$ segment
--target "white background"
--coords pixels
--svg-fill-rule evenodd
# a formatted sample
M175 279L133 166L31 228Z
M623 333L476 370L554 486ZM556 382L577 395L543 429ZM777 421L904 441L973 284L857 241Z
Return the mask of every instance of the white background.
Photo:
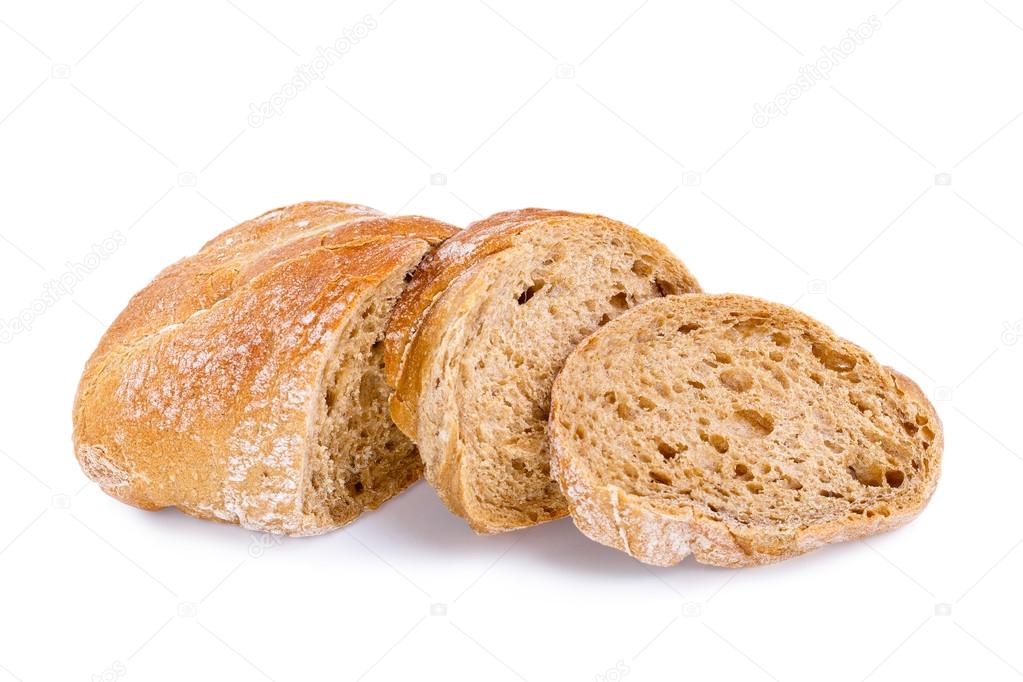
M387 0L275 3L268 0L24 2L0 4L0 377L0 680L364 679L629 680L734 678L791 680L1016 679L1023 671L1020 490L1023 483L1020 381L1023 364L1023 119L1023 7L1009 0L839 2L552 2ZM514 534L479 539L441 506L425 483L341 532L314 539L280 541L168 511L148 514L116 503L86 481L72 456L70 408L79 373L101 334L130 296L168 263L193 252L216 233L272 207L307 199L356 200L391 212L424 213L462 225L498 210L535 206L599 212L640 226L679 253L708 290L753 293L807 310L918 380L935 398L947 431L944 477L929 509L907 529L766 568L733 572L691 564L656 571L581 537L568 519ZM872 14L881 26L763 128L753 125L754 104L769 102ZM375 26L318 79L254 128L250 106L270 99L326 46L362 22ZM93 246L119 234L125 242L96 262ZM54 297L50 280L74 284Z

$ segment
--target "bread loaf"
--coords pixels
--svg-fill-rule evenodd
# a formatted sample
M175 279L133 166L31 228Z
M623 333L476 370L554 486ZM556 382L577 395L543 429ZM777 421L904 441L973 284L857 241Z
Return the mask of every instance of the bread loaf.
M109 495L149 511L172 505L194 516L234 523L255 530L294 535L316 534L340 527L404 489L421 476L422 465L413 444L394 427L387 414L382 341L386 322L409 273L431 247L456 231L447 225L421 217L390 217L363 206L318 201L277 209L220 234L194 255L168 267L132 300L103 337L84 370L74 406L74 450L85 473Z
M426 476L447 506L482 534L529 526L566 515L566 503L551 475L545 436L551 385L565 358L579 341L632 306L652 298L698 290L698 284L682 264L658 242L621 223L600 216L534 209L495 214L455 235L425 259L395 307L386 342L386 366L392 387L391 413L398 426L417 443L426 466Z
M566 496L576 525L589 537L653 565L670 566L692 553L699 562L723 566L747 566L769 563L808 552L824 544L855 539L895 528L913 519L926 506L938 479L944 442L939 416L916 384L804 314L784 306L740 295L695 295L651 301L619 317L583 342L569 357L554 386L549 430L554 472Z

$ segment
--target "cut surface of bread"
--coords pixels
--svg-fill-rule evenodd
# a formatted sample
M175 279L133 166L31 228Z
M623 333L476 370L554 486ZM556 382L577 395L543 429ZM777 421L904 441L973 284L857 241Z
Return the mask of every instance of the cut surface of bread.
M390 217L364 206L327 202L311 202L274 210L219 235L194 255L169 267L133 298L102 339L85 368L74 406L74 449L84 472L112 497L147 510L173 506L198 517L236 523L254 530L308 536L340 527L406 488L421 476L422 465L414 446L393 424L387 414L382 341L386 322L410 272L431 248L456 231L448 225L420 217Z
M535 209L502 213L469 226L426 257L397 304L388 332L386 355L389 381L396 387L390 410L398 426L417 442L429 480L448 507L481 533L493 533L532 525L566 515L567 505L551 475L545 436L551 385L565 358L579 341L629 308L653 297L699 290L694 277L662 245L626 225L599 216Z
M549 431L554 473L566 495L575 524L589 537L653 565L670 566L693 554L698 562L722 566L745 566L769 563L808 552L826 543L856 539L904 525L922 510L934 491L939 474L943 443L941 420L918 386L811 318L786 306L738 295L696 295L653 300L618 318L584 341L568 360L554 385Z

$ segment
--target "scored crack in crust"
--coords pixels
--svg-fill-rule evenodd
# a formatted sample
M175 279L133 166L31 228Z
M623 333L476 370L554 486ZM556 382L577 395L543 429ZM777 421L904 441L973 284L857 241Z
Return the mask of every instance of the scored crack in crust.
M823 545L860 538L901 526L919 514L932 496L940 471L944 435L939 417L918 386L813 319L786 306L738 295L694 295L653 300L623 315L583 342L572 354L554 385L548 434L554 474L567 498L576 524L586 536L654 565L671 566L691 554L702 563L733 567L766 564L805 553Z
M391 217L364 206L331 202L311 202L276 209L220 234L194 255L166 268L128 304L103 337L84 369L73 412L75 453L85 473L112 497L147 510L173 506L197 517L235 523L256 530L297 535L317 534L342 526L419 479L423 467L413 444L391 424L385 410L388 391L383 376L383 328L408 274L432 247L457 231L444 223L416 216Z
M524 527L564 516L568 507L551 475L545 436L551 384L564 359L579 341L629 308L651 298L700 290L694 278L664 246L627 225L599 216L536 209L500 213L469 226L425 258L396 305L386 337L385 362L388 380L395 389L390 402L393 421L417 443L426 466L426 476L447 506L482 534Z

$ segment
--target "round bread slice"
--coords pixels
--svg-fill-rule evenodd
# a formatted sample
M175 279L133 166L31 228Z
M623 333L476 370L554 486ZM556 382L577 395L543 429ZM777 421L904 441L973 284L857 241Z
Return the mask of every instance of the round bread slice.
M904 525L918 514L932 496L939 474L943 443L940 418L917 385L809 317L785 306L739 295L696 295L658 299L630 311L585 340L567 361L554 386L549 431L554 473L567 497L575 523L586 536L654 565L671 566L692 553L700 563L732 567L766 564L811 551L825 544L860 538Z
M431 248L456 230L447 225L421 217L390 217L364 206L317 201L274 210L219 235L195 255L170 266L133 298L102 339L85 368L74 405L74 450L85 473L112 497L147 510L173 506L198 517L236 523L252 530L308 536L340 527L406 488L421 476L422 466L414 445L398 431L387 415L388 390L383 374L383 336L386 322L408 274Z
M461 516L479 533L493 533L532 525L566 515L567 505L551 475L545 436L551 385L565 358L579 341L629 308L650 298L699 290L696 282L681 262L656 241L623 224L603 217L537 209L501 213L473 224L447 241L423 261L395 308L387 338L386 356L389 379L396 388L391 400L391 415L400 428L416 441L426 465L426 477L452 511Z

